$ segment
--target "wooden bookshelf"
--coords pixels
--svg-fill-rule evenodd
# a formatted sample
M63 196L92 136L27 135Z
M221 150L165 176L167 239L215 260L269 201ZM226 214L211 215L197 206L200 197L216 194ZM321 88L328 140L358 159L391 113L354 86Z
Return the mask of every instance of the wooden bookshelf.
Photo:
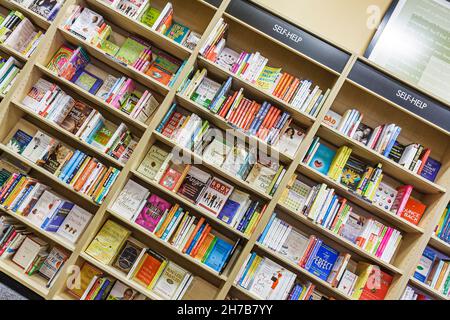
M435 237L433 231L450 197L450 151L449 132L352 79L351 72L360 63L375 69L387 78L398 80L394 75L374 65L358 54L350 52L307 30L317 45L308 52L278 35L269 32L231 10L231 0L223 0L218 8L206 1L188 0L172 0L175 20L203 35L199 45L193 50L188 49L136 20L131 19L100 0L66 0L55 20L50 22L10 0L0 0L0 6L21 11L46 33L35 53L29 59L0 44L0 50L25 64L10 92L0 101L0 152L30 167L31 174L95 215L77 244L71 244L30 224L26 219L6 210L0 210L33 229L36 234L73 252L50 289L46 287L46 280L36 275L30 277L24 274L10 261L0 261L0 270L47 299L62 300L76 299L66 291L67 268L85 260L153 300L161 299L113 267L103 265L85 253L87 247L106 220L111 219L132 231L132 235L152 249L185 268L201 280L209 299L223 299L228 296L246 300L259 298L235 284L236 277L248 254L255 252L276 262L296 274L301 281L310 281L323 293L339 300L352 299L281 255L259 244L257 240L274 211L289 219L294 226L324 239L340 250L351 253L356 260L367 261L379 266L394 277L386 299L399 300L407 285L411 285L438 299L447 298L420 283L412 277L423 250L428 244L445 253L450 254L450 245ZM244 181L209 163L203 161L201 167L257 198L267 202L267 209L252 234L245 234L229 226L205 210L143 176L136 170L152 144L158 143L170 149L178 145L158 132L156 128L174 101L180 107L197 114L221 130L229 130L233 127L223 119L177 92L183 80L192 70L206 68L209 76L219 83L232 76L234 89L244 87L244 94L259 102L267 101L292 115L295 122L306 130L306 136L293 157L280 153L271 146L257 138L235 131L247 145L255 145L273 155L277 154L287 171L274 196L257 191ZM130 178L173 203L178 203L193 214L206 219L216 231L234 240L241 239L240 246L224 273L220 274L165 242L143 228L111 210L111 205ZM388 263L366 252L356 245L277 203L292 174L299 174L315 182L326 184L367 214L401 231L403 238L393 259ZM418 226L361 198L342 185L305 165L302 161L315 136L337 147L347 145L353 149L352 154L373 164L382 163L384 173L397 184L412 184L415 190L413 195L427 205L426 213ZM121 172L102 204L97 206L89 197L77 192L53 175L7 148L5 140L17 121L27 121L65 143L99 158L105 164L120 168ZM41 77L57 84L73 97L87 103L115 124L124 122L139 142L128 162L124 165L47 120L31 112L21 102L34 83ZM269 65L279 67L298 78L309 79L323 89L331 89L330 93L317 118L299 111L291 105L200 56L199 50L221 17L230 25L227 34L227 46L237 51L259 52L269 59ZM64 29L64 24L72 5L86 6L104 16L116 36L120 38L136 35L180 59L185 60L185 67L173 85L169 87L107 55L103 51ZM161 104L148 123L141 123L46 68L48 62L60 46L65 43L85 48L95 66L105 72L117 76L126 76L134 80L140 88L149 88ZM403 127L399 138L405 143L417 142L432 148L432 156L443 164L436 182L429 181L359 143L322 124L324 117L330 109L341 114L351 108L359 109L370 127L393 122ZM151 4L160 10L165 6L167 0L153 0ZM184 153L198 161L202 160L200 156L184 148ZM422 90L414 88L424 95L436 99ZM320 55L320 48L328 52Z
M431 297L438 300L450 300L450 298L445 296L444 295L433 288L419 281L413 277L411 277L410 282L413 287L416 287Z

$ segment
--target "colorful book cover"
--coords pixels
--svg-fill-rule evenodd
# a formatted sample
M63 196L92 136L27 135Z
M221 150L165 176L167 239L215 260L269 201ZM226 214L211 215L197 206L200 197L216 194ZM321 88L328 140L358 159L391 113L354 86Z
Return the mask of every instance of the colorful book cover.
M159 10L153 7L149 7L144 13L141 17L140 21L144 24L150 27L153 27L154 24L158 18L161 13Z
M172 207L170 203L156 195L152 194L148 199L146 204L137 217L135 221L138 225L140 225L151 232L153 232L160 221L165 212L169 210Z
M189 28L179 23L176 22L172 24L172 25L167 31L165 35L169 38L180 44L181 44L186 37L189 32Z
M115 57L120 61L121 61L127 64L127 65L131 65L138 59L140 55L146 48L148 47L143 44L131 38L127 38L120 48Z
M322 243L314 257L310 266L308 269L311 273L323 280L326 281L339 255L337 251L323 243Z
M233 245L219 238L218 238L214 245L214 246L208 255L204 263L216 271L220 272L232 249L233 249Z
M430 157L428 157L428 158L425 165L422 170L421 175L421 176L430 181L433 182L435 181L441 167L441 163L434 159Z
M426 247L420 259L419 263L416 268L416 270L414 274L414 278L415 278L423 283L425 283L426 280L432 267L434 261L435 261L437 254L432 248L428 247Z
M20 129L16 131L16 132L6 146L10 149L19 154L23 154L22 153L33 138L33 137L28 134Z
M103 83L103 80L99 78L91 73L83 69L81 69L76 72L74 76L70 81L74 83L78 86L92 94L96 94L96 93L99 89Z
M330 170L330 166L336 154L336 151L322 144L320 144L317 150L311 159L309 163L309 166L319 172L325 175L327 175L329 170Z
M341 177L341 183L343 184L352 190L356 190L361 180L364 176L366 170L366 166L363 162L356 159L354 157L350 157L344 167Z
M68 62L72 55L74 51L74 49L66 45L63 45L54 55L50 61L47 65L47 68L51 71L59 75L63 70L63 66Z
M204 208L211 212L215 215L219 214L226 202L226 201L231 194L234 188L233 186L215 177L210 181L208 186L205 190L203 194L202 194L198 203L199 206Z

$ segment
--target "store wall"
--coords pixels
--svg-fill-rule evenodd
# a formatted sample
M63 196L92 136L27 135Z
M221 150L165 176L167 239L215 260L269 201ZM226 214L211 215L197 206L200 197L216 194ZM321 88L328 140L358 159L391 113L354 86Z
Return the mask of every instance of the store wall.
M305 27L314 32L321 35L337 44L357 53L363 54L376 30L376 22L383 17L392 0L252 0L256 3L293 22Z

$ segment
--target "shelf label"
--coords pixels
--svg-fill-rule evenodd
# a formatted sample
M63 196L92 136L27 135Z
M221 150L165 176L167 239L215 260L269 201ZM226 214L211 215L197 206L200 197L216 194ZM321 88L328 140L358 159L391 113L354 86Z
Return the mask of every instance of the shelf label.
M203 0L206 2L218 8L221 5L222 1L223 0Z
M379 70L359 60L355 64L349 75L349 79L378 94L405 109L431 122L446 131L450 131L450 109L444 104L393 78L385 74Z
M229 14L288 46L297 51L304 54L339 73L342 72L350 57L350 54L317 37L307 32L260 7L248 1L240 0L232 0L225 12Z

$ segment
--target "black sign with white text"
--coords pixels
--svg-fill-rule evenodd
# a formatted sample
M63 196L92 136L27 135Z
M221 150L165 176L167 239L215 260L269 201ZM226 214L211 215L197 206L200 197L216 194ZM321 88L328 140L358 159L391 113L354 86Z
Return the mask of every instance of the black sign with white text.
M221 5L222 1L223 0L205 0L205 2L207 2L212 5L218 8Z
M289 23L282 19L250 2L242 0L232 0L225 12L244 22L273 38L292 48L297 51L302 53L339 73L342 72L350 57L348 53L319 38L318 38L294 25Z
M376 93L407 110L427 120L446 131L450 131L450 109L445 105L436 100L431 98L426 95L399 81L394 79L371 66L361 61L357 61L349 74L349 79L359 84Z

